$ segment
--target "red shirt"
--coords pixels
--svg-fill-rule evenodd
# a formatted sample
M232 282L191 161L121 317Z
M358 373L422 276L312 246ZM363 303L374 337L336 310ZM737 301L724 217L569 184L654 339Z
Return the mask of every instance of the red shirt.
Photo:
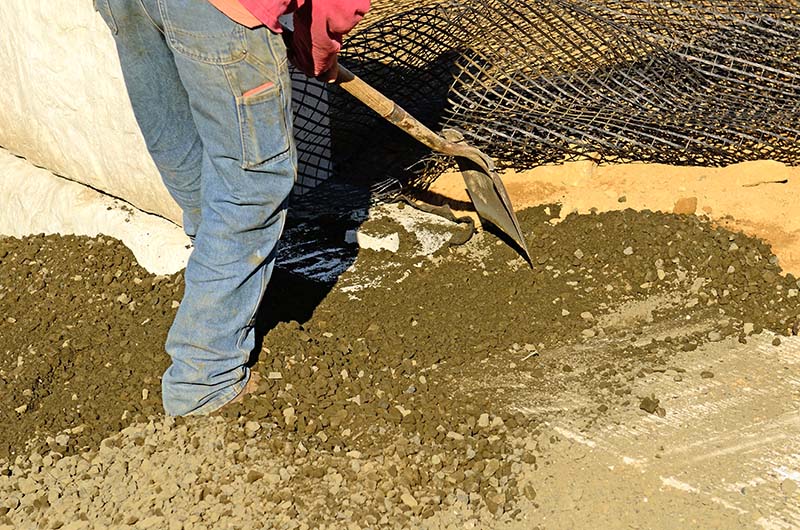
M262 24L277 33L282 33L282 28L278 20L281 15L294 13L294 32L291 52L293 63L308 75L316 77L331 68L341 47L342 37L360 22L369 9L371 0L208 0L234 20L248 27L255 27Z

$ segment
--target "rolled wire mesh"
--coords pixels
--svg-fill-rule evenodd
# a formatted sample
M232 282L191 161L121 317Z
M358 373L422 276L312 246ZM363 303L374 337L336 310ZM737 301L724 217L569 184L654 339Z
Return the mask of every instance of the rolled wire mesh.
M748 1L645 0L466 0L434 2L410 1L392 3L376 1L377 15L345 43L340 60L435 131L447 127L462 130L467 141L493 157L500 167L527 169L540 165L587 158L600 162L642 161L684 165L720 166L753 159L770 159L794 165L800 161L800 5L797 0ZM337 88L328 94L332 164L336 177L364 185L392 177L403 187L425 188L447 165Z

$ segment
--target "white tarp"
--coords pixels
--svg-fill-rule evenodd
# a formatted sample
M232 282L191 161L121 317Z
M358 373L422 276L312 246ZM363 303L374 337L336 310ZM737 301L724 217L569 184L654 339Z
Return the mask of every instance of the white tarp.
M127 201L144 210L156 213L180 222L180 211L167 193L147 152L130 107L112 37L89 0L2 0L0 7L0 146L58 174L84 183Z
M0 235L19 237L40 233L71 234L93 236L104 234L120 239L131 249L140 264L152 274L169 274L184 268L189 255L189 240L177 225L156 215L147 214L132 208L128 204L100 193L85 186L56 176L0 149L0 213Z

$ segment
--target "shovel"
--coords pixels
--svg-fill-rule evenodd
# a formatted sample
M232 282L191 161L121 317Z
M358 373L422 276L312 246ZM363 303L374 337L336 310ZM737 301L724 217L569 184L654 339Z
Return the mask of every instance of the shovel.
M503 182L496 172L492 159L476 148L466 144L461 133L452 129L446 129L442 131L443 136L439 136L408 113L393 101L381 93L344 67L340 65L336 84L388 121L403 130L418 141L435 151L455 158L464 179L469 196L479 216L483 219L490 222L517 244L523 257L532 265L531 258L522 232Z

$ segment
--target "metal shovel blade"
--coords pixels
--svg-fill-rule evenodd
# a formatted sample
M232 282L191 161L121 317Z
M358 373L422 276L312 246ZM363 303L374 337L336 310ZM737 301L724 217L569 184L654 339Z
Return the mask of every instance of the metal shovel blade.
M532 265L531 259L526 242L506 189L502 181L495 171L493 163L489 157L476 149L471 148L472 153L456 153L456 160L465 182L469 196L479 216L483 219L489 221L517 244L524 258ZM463 137L458 131L447 129L441 132L445 139L456 144L463 144Z
M440 153L454 157L457 161L463 176L470 197L479 216L493 224L517 244L524 258L532 265L527 246L507 192L495 169L493 161L487 155L475 148L466 144L462 135L453 129L443 131L443 136L439 136L408 113L393 101L340 65L337 84L389 122L403 130L423 144Z

